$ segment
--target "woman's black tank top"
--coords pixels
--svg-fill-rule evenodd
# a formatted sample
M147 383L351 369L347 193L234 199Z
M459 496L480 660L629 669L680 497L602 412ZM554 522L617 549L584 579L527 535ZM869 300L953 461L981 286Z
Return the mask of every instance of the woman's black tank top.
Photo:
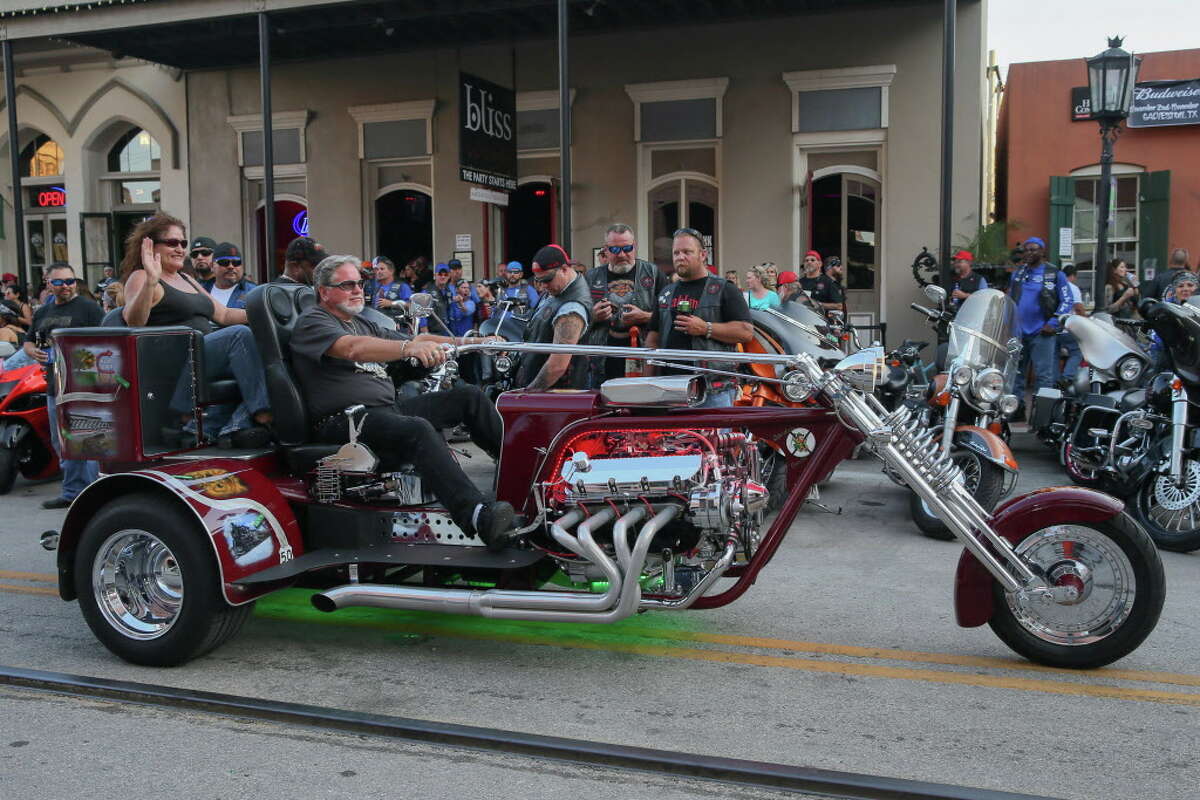
M160 281L159 285L163 288L163 298L151 308L147 321L147 326L185 325L198 331L205 336L212 331L211 321L214 311L213 303L204 293L189 293L178 290L164 281Z

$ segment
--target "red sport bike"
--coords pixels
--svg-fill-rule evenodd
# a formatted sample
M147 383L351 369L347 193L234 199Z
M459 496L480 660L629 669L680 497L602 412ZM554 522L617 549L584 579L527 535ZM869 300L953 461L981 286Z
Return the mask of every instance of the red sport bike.
M59 472L59 462L52 444L46 398L47 385L43 366L37 363L5 371L0 365L0 495L10 492L19 474L30 480L48 479Z
M862 350L825 369L810 355L721 354L724 360L780 366L776 384L790 401L815 400L804 407L701 408L706 383L702 373L612 380L597 391L502 394L498 402L506 436L494 492L522 512L527 546L494 553L456 526L411 471L380 473L376 456L352 434L360 407L346 409L350 443L340 446L311 442L306 409L288 363L288 339L298 313L314 302L312 288L271 284L251 294L246 307L264 360L279 445L256 451L173 451L157 438L178 381L191 382L200 408L220 387L204 387L195 337L188 328L96 329L57 331L56 342L68 366L60 406L66 446L104 461L107 474L74 500L60 534L44 537L43 545L56 548L61 597L79 601L85 620L102 643L125 660L148 665L175 665L210 651L235 633L257 597L288 586L312 587L314 607L329 612L352 606L429 610L507 619L609 623L644 610L667 612L721 607L747 592L788 533L810 490L862 441L926 501L966 547L957 566L954 603L960 626L990 625L1007 645L1032 661L1060 667L1095 668L1131 653L1154 629L1166 594L1163 568L1152 542L1111 496L1078 487L1039 490L987 512L965 491L957 465L926 439L906 408L888 412L870 395L885 369L879 348ZM452 348L451 358L473 351L562 352L664 361L688 370L703 352L531 344L502 344ZM765 441L786 455L786 497L776 517L767 518L758 444ZM78 351L107 352L121 380L94 374L97 359Z

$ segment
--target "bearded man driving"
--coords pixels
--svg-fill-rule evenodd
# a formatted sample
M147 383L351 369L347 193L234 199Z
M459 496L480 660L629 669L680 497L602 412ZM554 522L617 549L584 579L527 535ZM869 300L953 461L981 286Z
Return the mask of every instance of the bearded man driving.
M315 439L329 443L344 443L350 438L344 410L358 403L367 406L359 439L379 457L381 471L396 471L402 464L411 464L464 533L474 532L491 550L500 550L512 543L517 534L511 529L515 510L506 502L487 502L451 456L448 447L436 429L464 422L477 444L495 458L499 455L501 432L499 416L476 387L466 386L399 400L384 364L403 359L415 359L429 369L446 361L442 344L452 341L446 337L423 335L412 338L399 332L383 329L359 315L365 304L359 259L353 256L330 256L319 262L312 277L320 301L300 315L291 338L292 362L314 425ZM476 338L462 343L479 343Z
M667 277L655 264L638 258L634 230L626 224L617 223L607 227L603 251L606 263L587 272L585 277L593 300L591 324L582 341L586 344L627 348L632 345L631 328L638 328L642 344L646 337L656 299L669 283ZM625 358L592 357L589 361L588 386L596 389L606 380L625 376Z

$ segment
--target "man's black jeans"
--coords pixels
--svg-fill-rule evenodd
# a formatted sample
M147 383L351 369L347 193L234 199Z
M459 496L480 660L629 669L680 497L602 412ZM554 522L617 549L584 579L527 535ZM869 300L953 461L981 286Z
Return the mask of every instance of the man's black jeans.
M454 460L445 441L430 422L398 406L369 407L365 415L360 440L379 457L381 471L396 471L401 465L412 464L424 483L450 513L456 524L465 532L473 532L472 519L475 507L484 501L483 496ZM347 419L341 415L324 420L316 431L317 439L327 443L346 443L349 437ZM443 393L435 393L424 397L433 398Z
M445 391L439 391L398 400L397 407L401 413L425 419L439 430L464 424L469 431L472 441L498 462L502 443L502 425L500 417L494 406L477 386L461 385Z

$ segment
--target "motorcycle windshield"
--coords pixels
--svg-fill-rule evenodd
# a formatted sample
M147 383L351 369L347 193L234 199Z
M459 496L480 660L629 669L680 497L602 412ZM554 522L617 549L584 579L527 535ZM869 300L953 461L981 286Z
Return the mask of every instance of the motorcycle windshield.
M976 370L995 368L1004 371L1013 355L1009 344L1015 329L1016 308L1011 299L1001 291L988 288L971 293L963 303L950 326L950 330L946 362L969 366Z
M1180 305L1162 302L1155 305L1147 314L1147 321L1166 346L1175 372L1190 385L1200 384L1200 318Z

